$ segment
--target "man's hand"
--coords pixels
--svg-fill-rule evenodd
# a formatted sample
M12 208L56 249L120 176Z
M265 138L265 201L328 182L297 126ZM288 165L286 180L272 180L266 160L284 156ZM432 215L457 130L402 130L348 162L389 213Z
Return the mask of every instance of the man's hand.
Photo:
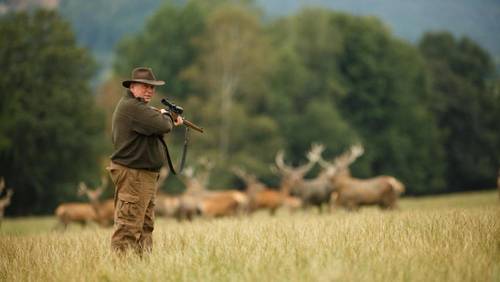
M159 109L160 113L163 114L167 114L171 116L173 121L174 121L174 125L177 126L181 125L185 122L184 121L182 117L174 113L168 111L164 109Z
M182 125L184 122L183 118L182 117L182 116L174 114L172 114L173 119L174 121L174 125L177 126Z

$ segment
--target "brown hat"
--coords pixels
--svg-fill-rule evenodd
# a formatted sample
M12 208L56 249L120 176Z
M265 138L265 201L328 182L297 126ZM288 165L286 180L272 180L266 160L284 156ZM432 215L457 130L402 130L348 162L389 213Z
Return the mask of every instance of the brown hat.
M153 72L151 68L143 67L136 67L132 72L131 79L123 81L122 84L125 88L129 88L131 83L134 82L138 82L147 84L151 85L160 86L165 84L165 82L161 80L156 80L156 79Z

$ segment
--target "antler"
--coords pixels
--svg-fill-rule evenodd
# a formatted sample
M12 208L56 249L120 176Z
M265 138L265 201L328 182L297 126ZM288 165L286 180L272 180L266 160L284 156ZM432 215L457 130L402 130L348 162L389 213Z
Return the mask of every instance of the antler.
M285 165L283 158L285 153L281 149L277 154L275 158L276 165L279 170L284 174L290 174L292 173L298 175L305 175L314 165L320 158L322 153L325 149L324 145L320 144L312 143L311 148L306 155L309 161L309 162L303 165L296 168L288 167L290 166Z
M309 161L314 163L315 162L319 161L321 159L321 155L324 150L325 150L325 146L323 144L313 143L310 150L307 154L307 157Z
M83 181L79 183L78 195L81 196L86 194L88 190L88 188L86 184Z
M3 177L1 177L0 180L0 194L2 193L5 187L5 181Z
M0 215L3 211L3 209L5 209L10 203L11 198L13 194L12 188L11 190L10 188L7 192L6 196L0 199Z
M0 201L0 214L2 213L4 208L8 206L10 203L11 198L13 194L14 193L12 189L8 189L5 197L1 198ZM2 193L5 188L5 181L3 177L1 177L0 180L0 194ZM1 221L1 217L0 219Z
M107 175L102 175L101 178L101 185L95 190L99 191L99 196L104 191L108 184L108 179Z
M320 144L312 143L311 148L307 154L306 154L309 161L308 163L301 166L296 169L296 171L302 175L305 175L314 165L321 157L321 155L325 148L324 145Z
M83 181L79 183L78 195L86 195L92 203L93 202L97 202L107 184L107 178L102 176L101 180L101 184L97 189L93 190L89 189L85 182L83 182Z
M257 182L257 178L254 174L250 174L248 173L244 170L239 167L232 167L231 169L233 172L234 173L245 182L248 187L249 185Z
M215 167L215 163L211 161L206 158L200 158L198 161L199 165L204 168L203 172L199 172L197 178L197 179L203 187L207 187L209 182L211 170Z
M247 187L244 189L251 195L253 195L259 191L266 189L266 185L259 181L255 174L249 173L248 173L244 170L238 167L232 167L232 171L244 181Z
M196 177L194 177L194 168L190 166L184 169L181 175L182 175L181 180L184 184L187 192L200 192L204 190L204 187Z
M335 157L334 163L336 167L343 169L348 167L358 158L364 153L364 149L362 145L360 144L356 144L358 145L351 146L351 148L340 156L336 158Z
M275 158L276 167L277 167L279 171L286 173L290 173L292 170L292 168L284 164L284 152L283 150L279 150L276 155Z
M189 178L193 177L194 173L194 168L191 166L186 167L183 171L182 174L182 175L187 178Z
M321 157L320 157L318 161L318 164L323 168L325 173L328 175L332 176L336 173L337 169L336 165L333 164L325 160Z
M210 170L214 168L215 164L214 162L209 160L208 158L204 157L203 157L199 159L198 162L201 166L208 170Z

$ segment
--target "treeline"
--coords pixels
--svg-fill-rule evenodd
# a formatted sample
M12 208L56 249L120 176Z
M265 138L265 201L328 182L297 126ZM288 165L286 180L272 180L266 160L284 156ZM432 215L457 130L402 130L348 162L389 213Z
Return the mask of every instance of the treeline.
M104 138L104 115L96 109L89 82L96 68L90 54L86 49L77 47L71 26L56 13L41 10L33 13L21 13L9 14L0 18L0 66L4 73L0 77L1 92L0 99L0 175L5 177L6 186L14 190L12 204L7 209L7 214L28 214L46 212L52 212L57 203L76 198L76 185L80 179L91 179L99 174L100 166L99 158L105 153L108 142Z
M499 164L500 146L496 123L499 117L499 95L492 60L486 52L468 38L456 39L448 33L426 34L416 46L395 38L379 19L368 17L358 17L321 9L305 9L296 14L271 22L264 22L258 9L250 4L229 4L225 1L191 1L184 5L164 4L148 22L142 32L120 43L116 52L115 72L121 77L127 77L133 66L145 64L154 68L159 76L168 81L163 93L192 110L193 118L206 126L207 134L193 141L197 155L207 155L218 160L222 170L219 180L228 165L244 164L268 181L274 178L268 168L277 150L284 147L291 162L300 162L310 142L320 142L328 146L327 156L334 156L351 144L359 141L366 146L366 155L357 162L353 172L361 177L383 174L394 174L406 183L410 194L433 193L494 186L495 173Z
M181 4L164 3L148 21L142 31L120 42L115 54L114 71L116 75L102 85L94 102L88 87L93 65L86 51L76 46L70 27L56 13L15 14L0 19L0 61L7 71L0 79L1 86L0 167L8 186L17 189L10 212L19 214L30 212L50 212L57 203L71 198L80 179L97 183L110 150L109 131L109 119L117 100L124 92L119 80L129 76L132 68L141 65L151 66L159 78L167 81L166 86L158 88L158 98L167 97L184 107L188 118L204 126L206 134L192 134L187 164L195 164L198 157L207 157L217 162L210 188L234 187L240 185L228 169L235 164L257 174L267 184L276 184L279 180L270 169L277 151L284 148L288 164L297 164L305 161L304 153L313 142L326 144L324 156L330 159L358 141L365 147L365 154L353 167L353 174L361 178L384 174L396 176L406 184L408 193L414 195L493 187L500 160L500 137L497 124L500 119L500 88L490 55L468 38L457 39L448 33L426 34L416 46L394 37L382 22L373 17L358 17L323 9L304 9L296 14L273 21L265 21L260 10L249 1L206 1L196 0ZM182 144L183 131L178 130L169 140L176 154ZM180 187L171 177L168 189Z

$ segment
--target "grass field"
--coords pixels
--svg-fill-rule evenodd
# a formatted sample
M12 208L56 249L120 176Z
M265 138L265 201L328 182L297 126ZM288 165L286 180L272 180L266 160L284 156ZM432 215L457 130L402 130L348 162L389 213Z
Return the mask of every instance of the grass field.
M208 220L198 219L191 223L162 219L157 220L153 253L144 260L131 255L121 259L114 256L109 249L111 230L94 226L84 229L74 225L65 232L51 231L56 222L54 217L9 219L4 220L0 232L0 281L260 281L500 281L500 202L495 192L489 191L414 199L406 198L401 200L399 211L383 212L375 208L366 208L357 213L338 211L326 215L311 211L290 215L283 210L273 218L262 212L249 217Z

